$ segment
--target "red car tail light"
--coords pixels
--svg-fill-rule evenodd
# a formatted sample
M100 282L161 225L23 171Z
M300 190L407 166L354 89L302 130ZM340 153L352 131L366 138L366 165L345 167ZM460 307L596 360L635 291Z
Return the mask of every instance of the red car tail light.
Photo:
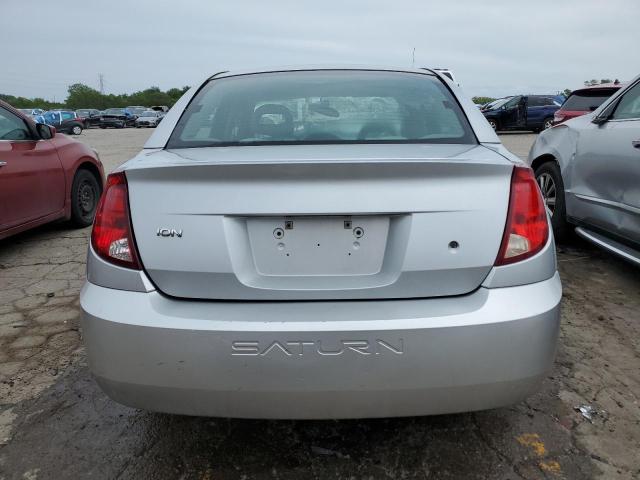
M124 172L119 172L108 175L106 186L97 208L91 238L91 243L95 252L107 262L131 269L142 270L137 253L130 220L127 182Z
M510 197L506 225L499 253L495 263L496 266L511 264L528 258L539 252L545 245L549 236L549 232L546 208L534 176L533 172L529 167L514 167L512 175Z

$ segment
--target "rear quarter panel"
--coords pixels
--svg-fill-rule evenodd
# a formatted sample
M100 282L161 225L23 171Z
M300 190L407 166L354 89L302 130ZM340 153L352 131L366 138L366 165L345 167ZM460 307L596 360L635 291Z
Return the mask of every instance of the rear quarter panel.
M56 147L65 175L65 217L69 218L71 214L71 207L70 198L73 179L77 171L81 166L89 168L98 178L98 182L102 187L104 184L104 169L102 163L92 149L80 142L72 139L62 134L58 134L51 140Z

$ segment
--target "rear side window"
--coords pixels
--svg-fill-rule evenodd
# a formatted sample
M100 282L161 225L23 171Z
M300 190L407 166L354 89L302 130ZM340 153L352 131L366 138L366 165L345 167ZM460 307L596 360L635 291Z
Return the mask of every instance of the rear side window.
M529 106L535 107L536 106L542 107L543 106L557 106L557 104L552 97L540 96L529 96L528 102Z
M465 116L450 92L440 80L431 75L410 73L369 71L304 71L243 75L212 80L201 89L184 112L168 143L168 148L183 148L209 146L287 144L396 143L476 143L475 137Z
M531 96L528 99L528 104L530 107L534 107L543 106L544 104L539 97Z
M587 111L594 110L598 107L613 94L616 90L612 89L610 90L584 91L572 93L562 106L562 110L573 111Z

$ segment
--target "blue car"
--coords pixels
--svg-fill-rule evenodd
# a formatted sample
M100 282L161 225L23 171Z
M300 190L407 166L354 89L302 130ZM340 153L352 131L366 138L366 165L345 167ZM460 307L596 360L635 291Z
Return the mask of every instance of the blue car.
M494 130L530 130L536 132L541 131L552 126L555 112L559 110L565 98L559 95L517 95L504 102L500 102L487 109L481 111L487 119Z
M55 127L58 132L65 133L69 133L75 135L81 135L85 125L77 116L75 112L66 110L51 110L53 111L48 111L34 117L34 121L37 123L43 123Z

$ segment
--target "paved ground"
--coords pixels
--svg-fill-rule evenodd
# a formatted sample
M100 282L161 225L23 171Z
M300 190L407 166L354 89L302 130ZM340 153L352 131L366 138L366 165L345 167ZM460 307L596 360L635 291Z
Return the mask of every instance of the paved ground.
M89 230L70 230L60 223L0 241L0 479L97 478L185 478L218 479L281 478L562 479L640 479L640 276L638 270L578 241L560 249L559 265L564 284L563 316L557 363L537 395L511 408L452 416L364 421L315 422L249 421L182 417L148 413L120 406L105 397L88 374L78 321L78 293L84 277L84 263ZM79 138L99 150L108 171L137 151L151 132L147 130L86 130ZM501 137L509 149L522 156L526 155L534 135L510 134ZM595 412L590 421L574 408L591 405Z

